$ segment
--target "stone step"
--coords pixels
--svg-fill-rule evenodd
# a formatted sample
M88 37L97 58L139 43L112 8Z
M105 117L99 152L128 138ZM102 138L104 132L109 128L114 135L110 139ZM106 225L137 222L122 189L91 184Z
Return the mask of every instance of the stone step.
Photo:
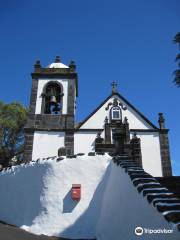
M162 198L160 199L165 198L174 198L177 196L175 194L171 193L151 193L147 195L147 198L150 204L153 200L157 199Z
M167 198L167 199L162 200L164 199L154 200L153 203L154 207L155 206L162 203L180 203L180 200L176 198L177 199L173 198L175 199L171 198Z

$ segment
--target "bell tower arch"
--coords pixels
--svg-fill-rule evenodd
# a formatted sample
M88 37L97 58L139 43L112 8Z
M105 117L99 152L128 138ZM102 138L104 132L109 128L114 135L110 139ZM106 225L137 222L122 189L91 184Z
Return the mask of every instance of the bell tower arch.
M45 157L50 156L57 155L58 149L65 146L67 154L74 154L74 129L75 107L75 102L78 95L78 83L75 63L72 60L68 66L62 63L59 56L57 56L54 62L46 67L42 67L40 61L36 61L34 68L34 72L31 74L32 78L32 85L30 103L28 120L25 129L25 160L29 161L33 158ZM49 154L45 151L47 144L53 144L49 149Z

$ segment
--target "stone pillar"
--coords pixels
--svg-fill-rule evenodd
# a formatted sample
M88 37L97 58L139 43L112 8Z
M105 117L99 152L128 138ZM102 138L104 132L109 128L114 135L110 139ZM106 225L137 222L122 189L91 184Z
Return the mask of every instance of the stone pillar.
M139 139L136 135L136 132L130 142L132 153L132 158L138 165L142 167L142 161L141 146L141 142L140 137Z
M130 136L129 125L127 117L125 117L124 120L125 134L125 143L129 143L130 139Z
M168 136L168 132L169 130L165 128L165 119L163 115L163 113L159 113L159 120L158 120L160 128L159 134L160 144L161 157L162 167L162 172L164 177L172 176L172 170L170 156L169 141Z
M108 119L106 116L105 121L104 129L105 131L105 143L107 144L111 144L111 130L109 122L108 124Z
M32 159L33 142L34 136L34 132L33 130L34 126L35 110L36 106L37 92L38 84L38 80L34 78L33 80L32 78L32 85L30 101L30 106L29 110L27 123L24 130L25 130L25 142L24 157L24 161L27 162L31 161ZM38 67L35 63L35 71L36 69L37 68L39 68L39 64Z
M68 96L67 111L66 124L65 128L66 128L65 138L65 142L66 154L69 155L73 155L74 153L74 120L75 102L74 103L75 95L75 82L73 81L69 81L68 84Z
M68 131L66 131L65 136L65 141L66 155L73 155L74 153L74 131L72 130Z
M34 139L34 132L29 130L25 130L25 141L24 156L24 162L30 162L32 159L33 141Z

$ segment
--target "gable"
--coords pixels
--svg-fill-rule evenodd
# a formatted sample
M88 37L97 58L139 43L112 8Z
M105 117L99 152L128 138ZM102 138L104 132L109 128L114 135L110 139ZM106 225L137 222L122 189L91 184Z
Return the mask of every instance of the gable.
M107 111L106 109L107 105L112 102L114 98L116 98L128 109L124 110L122 108L122 119L124 119L124 117L128 117L129 127L131 129L157 129L157 127L152 123L130 103L118 93L113 93L94 111L80 124L79 129L103 129L105 117L108 117L109 120L109 115L110 107Z

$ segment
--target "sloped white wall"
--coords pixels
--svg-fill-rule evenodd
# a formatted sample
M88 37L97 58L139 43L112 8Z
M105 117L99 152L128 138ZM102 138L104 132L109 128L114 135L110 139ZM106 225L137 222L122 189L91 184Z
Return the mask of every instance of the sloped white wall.
M173 229L174 227L164 219L163 215L156 210L153 206L149 204L146 198L141 194L139 194L137 190L133 185L129 177L122 168L118 167L114 164L111 164L110 174L106 188L104 193L100 216L97 227L97 232L96 236L97 240L117 240L124 239L122 240L141 239L146 240L150 239L163 240L178 240L180 235L175 228L174 230L174 234L152 234L144 234L141 236L136 236L134 231L136 227L139 227L153 229Z
M16 225L26 230L36 234L43 234L51 236L59 236L70 239L91 239L95 238L95 231L101 207L103 191L107 183L108 175L107 175L110 157L106 155L107 156L95 156L97 157L80 156L75 159L66 159L56 163L56 159L52 160L42 161L38 163L33 163L23 166L13 167L13 171L0 172L0 187L1 191L0 204L0 220L12 224ZM82 192L80 201L74 201L71 197L71 192L72 184L81 184Z
M109 119L109 112L110 108L107 112L105 109L107 107L108 103L113 102L114 97L111 97L94 115L81 126L81 129L102 129L104 125L104 122L106 115ZM128 106L120 99L120 100L127 108L127 110L122 110L122 114L123 120L125 116L126 117L128 118L129 125L131 129L152 129L152 127L147 123L132 109ZM119 99L120 98L116 96L116 98L117 98Z
M1 191L0 204L0 220L20 227L35 234L42 234L73 239L79 239L116 240L122 239L125 240L138 239L134 233L134 229L138 226L155 229L161 228L174 229L155 208L149 204L146 198L141 195L133 185L129 177L125 171L113 163L108 155L91 157L86 155L72 159L65 159L59 162L55 159L14 167L11 170L0 172L0 187ZM80 201L74 201L71 197L71 190L72 184L82 184L82 196ZM176 235L176 229L175 234L171 235L157 234L154 239L161 240L179 240L179 233ZM150 235L144 235L140 238L144 240L153 239Z
M65 133L63 132L59 132L43 131L37 131L34 133L33 150L32 155L32 159L35 160L39 158L45 158L55 156L59 155L58 154L58 150L60 147L64 147L64 141Z
M67 114L67 106L68 90L68 80L66 79L39 79L38 82L38 89L37 94L36 105L35 114L41 114L41 111L42 99L41 95L43 91L43 89L46 84L51 81L56 81L62 84L63 88L63 92L64 94L62 103L63 105L62 112L63 114Z

